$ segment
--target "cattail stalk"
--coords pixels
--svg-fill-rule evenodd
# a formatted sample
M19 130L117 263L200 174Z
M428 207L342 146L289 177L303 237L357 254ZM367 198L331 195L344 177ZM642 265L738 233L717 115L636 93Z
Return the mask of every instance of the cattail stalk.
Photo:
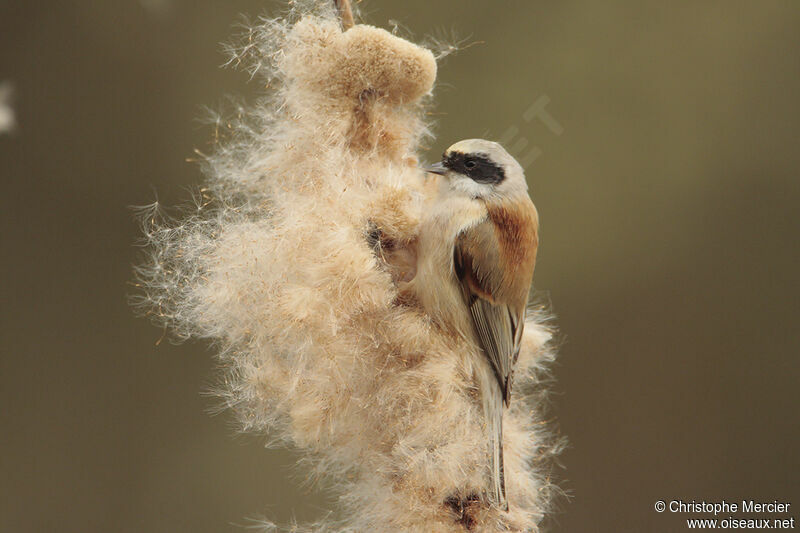
M375 27L353 24L347 1L321 7L295 2L292 15L251 27L234 52L233 62L246 64L269 88L270 94L253 106L234 109L230 119L218 120L216 150L203 161L207 179L193 211L177 221L163 220L154 211L142 218L150 256L136 272L144 291L135 301L180 339L191 337L211 340L227 370L218 390L226 405L237 413L243 430L263 433L276 445L294 446L305 454L304 467L340 499L333 517L306 527L316 531L537 531L553 493L547 470L548 458L557 450L538 413L541 387L536 375L551 360L550 333L540 312L530 311L515 377L515 396L505 416L505 470L510 512L486 506L489 456L483 414L468 351L476 349L436 328L422 310L400 296L396 284L414 274L413 250L419 221L434 191L416 165L419 143L429 134L423 115L436 77L436 61L428 50Z

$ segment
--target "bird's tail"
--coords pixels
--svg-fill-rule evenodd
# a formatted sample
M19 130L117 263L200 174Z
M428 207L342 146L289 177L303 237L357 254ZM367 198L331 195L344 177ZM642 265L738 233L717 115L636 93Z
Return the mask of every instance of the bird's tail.
M506 492L503 456L503 416L504 406L502 393L496 383L491 383L485 396L485 412L487 424L488 436L490 440L490 448L491 500L501 509L507 511L508 507Z

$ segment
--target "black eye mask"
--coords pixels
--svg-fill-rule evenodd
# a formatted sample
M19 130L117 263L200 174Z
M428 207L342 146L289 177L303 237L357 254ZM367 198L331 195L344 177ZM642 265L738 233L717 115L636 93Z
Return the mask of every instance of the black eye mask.
M445 154L442 161L443 166L450 170L467 176L477 183L488 184L497 184L503 181L505 177L503 168L490 160L486 154L476 153L465 154L458 152L451 152L449 155Z

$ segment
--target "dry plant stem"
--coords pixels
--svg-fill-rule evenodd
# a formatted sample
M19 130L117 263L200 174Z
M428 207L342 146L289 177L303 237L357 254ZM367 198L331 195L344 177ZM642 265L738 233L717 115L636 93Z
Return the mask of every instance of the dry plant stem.
M337 512L314 523L292 527L292 532L351 533L355 531L449 533L512 531L538 532L552 492L547 461L560 447L548 438L539 410L539 372L553 358L545 315L530 312L515 373L515 399L504 417L504 455L510 512L487 506L482 495L488 490L488 450L482 407L475 398L473 346L432 326L427 316L406 300L398 285L413 275L415 241L422 215L438 189L414 164L429 131L424 112L437 74L434 53L377 27L354 24L346 1L294 0L288 18L272 19L250 28L233 58L248 60L250 70L272 89L253 106L236 108L216 149L204 162L208 177L196 204L179 220L160 219L155 210L142 215L149 257L136 271L142 291L133 302L181 339L192 337L213 341L225 369L217 390L225 405L236 412L244 430L268 435L274 445L290 445L301 453L310 478L338 495ZM279 532L277 525L264 521L263 531Z
M350 0L333 0L338 10L342 25L343 30L346 31L355 25L354 19L350 3Z

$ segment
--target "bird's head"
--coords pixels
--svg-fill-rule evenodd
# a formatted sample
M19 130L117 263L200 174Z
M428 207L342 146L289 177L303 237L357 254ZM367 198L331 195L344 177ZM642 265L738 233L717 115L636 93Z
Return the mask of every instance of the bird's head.
M507 197L522 193L527 195L527 186L522 167L501 145L495 142L479 139L470 139L456 142L443 153L442 161L424 169L424 171L444 176L451 191L468 195L474 198L486 199Z

